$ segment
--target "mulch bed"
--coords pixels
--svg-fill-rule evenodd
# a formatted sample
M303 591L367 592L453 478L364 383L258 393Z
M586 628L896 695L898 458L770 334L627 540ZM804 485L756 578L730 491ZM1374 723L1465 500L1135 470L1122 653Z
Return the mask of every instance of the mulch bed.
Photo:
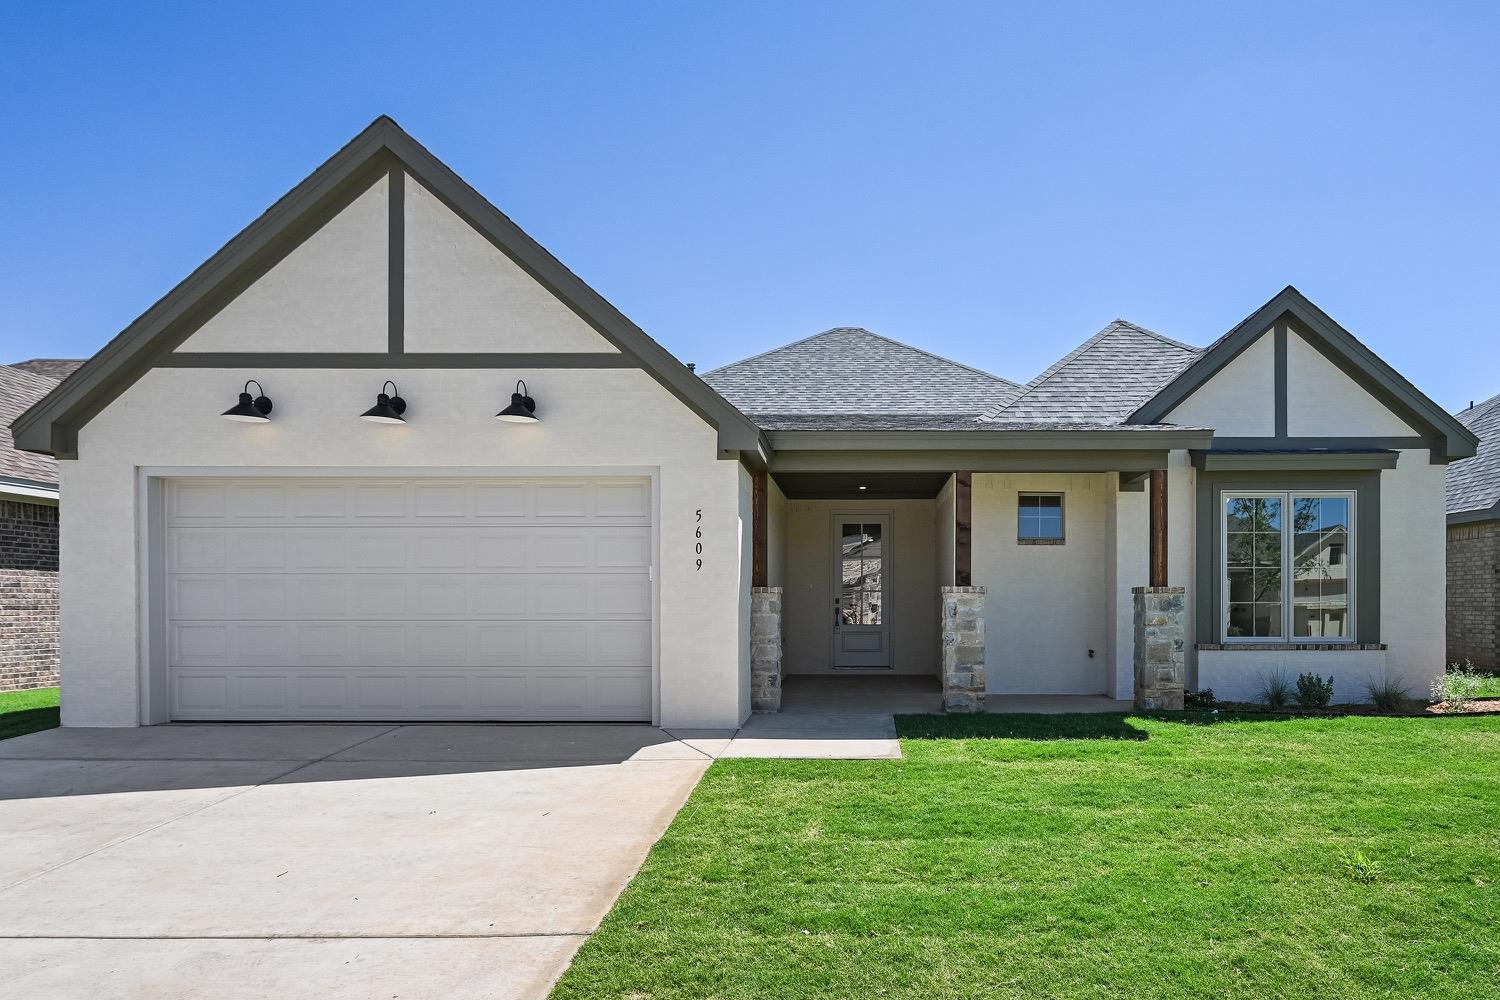
M1370 704L1338 704L1319 709L1291 706L1278 710L1273 710L1260 703L1246 702L1218 702L1210 709L1222 712L1321 717L1354 715L1359 716L1483 715L1500 714L1500 699L1471 700L1464 712L1454 712L1449 710L1446 703L1411 702L1407 707L1395 710L1384 710Z

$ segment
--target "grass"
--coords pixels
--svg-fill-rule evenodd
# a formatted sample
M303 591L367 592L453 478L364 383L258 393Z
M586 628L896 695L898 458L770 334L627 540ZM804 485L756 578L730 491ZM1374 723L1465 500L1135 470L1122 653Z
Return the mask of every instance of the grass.
M25 691L0 693L0 740L6 739L59 726L59 689L54 687Z
M921 717L898 718L906 757L900 761L717 761L614 908L556 987L553 1000L743 998L1469 997L1500 994L1500 767L1500 718L1310 718L1116 715Z
M1483 676L1476 698L1487 699L1500 698L1500 675L1491 674Z

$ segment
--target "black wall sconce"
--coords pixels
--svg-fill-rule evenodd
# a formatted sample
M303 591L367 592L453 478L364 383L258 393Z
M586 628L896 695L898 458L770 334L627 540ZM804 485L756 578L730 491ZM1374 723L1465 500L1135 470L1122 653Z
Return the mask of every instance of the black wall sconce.
M397 388L393 381L387 380L382 386L382 390L377 396L376 404L361 415L361 419L374 423L387 424L405 424L402 414L407 410L407 402L399 396ZM388 395L384 390L387 385L392 392Z
M536 407L535 400L528 395L529 391L524 380L518 380L515 391L511 397L511 403L501 411L495 415L498 420L517 423L535 423L540 421L535 414Z
M223 412L221 416L228 420L246 423L262 423L269 422L269 416L273 407L272 401L264 395L264 390L257 380L252 379L247 381L236 405ZM256 386L257 395L253 397L248 389L252 384Z

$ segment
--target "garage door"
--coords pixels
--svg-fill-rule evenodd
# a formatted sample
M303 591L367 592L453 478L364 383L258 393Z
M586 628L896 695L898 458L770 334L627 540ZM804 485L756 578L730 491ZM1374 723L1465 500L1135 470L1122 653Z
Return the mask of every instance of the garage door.
M246 479L169 479L165 492L165 600L171 716L179 720L346 719L646 720L651 718L652 609L650 480L633 478L479 479Z

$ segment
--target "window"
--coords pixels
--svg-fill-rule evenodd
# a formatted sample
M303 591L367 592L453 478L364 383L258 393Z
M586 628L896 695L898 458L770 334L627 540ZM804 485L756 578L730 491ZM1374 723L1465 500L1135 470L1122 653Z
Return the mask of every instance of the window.
M1225 583L1223 621L1226 640L1337 641L1352 639L1354 537L1353 533L1354 493L1247 492L1223 494L1223 577Z
M1018 496L1018 540L1022 543L1061 543L1064 539L1063 516L1063 494L1027 494L1023 493Z

